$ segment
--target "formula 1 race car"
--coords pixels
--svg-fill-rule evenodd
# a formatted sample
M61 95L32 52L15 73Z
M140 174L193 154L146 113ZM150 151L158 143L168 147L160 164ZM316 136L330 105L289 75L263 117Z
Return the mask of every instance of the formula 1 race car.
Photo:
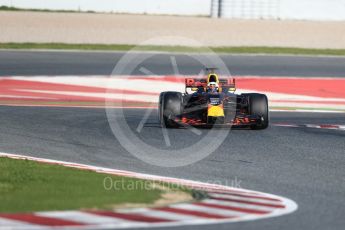
M214 68L208 68L205 78L185 78L185 93L169 91L161 93L159 97L159 117L162 127L171 128L185 127L189 125L196 127L211 127L218 126L241 127L248 127L252 129L266 129L269 124L269 117L268 100L266 95L257 93L235 94L235 79L231 78L219 78Z

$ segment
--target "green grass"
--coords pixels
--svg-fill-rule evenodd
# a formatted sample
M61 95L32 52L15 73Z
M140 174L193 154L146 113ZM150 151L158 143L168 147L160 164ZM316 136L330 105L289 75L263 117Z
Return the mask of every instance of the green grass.
M136 204L151 204L162 196L161 195L165 192L155 187L145 185L152 185L153 182L130 178L115 176L110 176L113 182L118 181L117 188L108 190L104 188L104 180L108 175L56 165L44 164L26 160L17 160L0 157L0 212L4 212L8 213L15 212L26 212L50 210L92 209L111 209L115 205L127 203ZM106 187L110 186L110 178L106 182ZM137 188L133 189L134 185Z
M303 55L333 55L340 56L345 55L345 49L317 49L299 48L277 47L213 47L215 48L211 48L214 52L227 53L246 53L261 54L259 53L266 54L282 54Z
M96 13L93 11L83 11L65 10L58 10L40 9L33 9L27 8L29 9L24 8L10 7L2 5L1 7L0 5L0 11L25 11L42 12L52 12L73 13L77 13L81 12L88 13Z
M296 48L272 47L208 47L210 48L202 47L172 46L137 46L133 45L105 44L77 44L55 43L0 43L0 49L39 49L62 50L88 50L111 51L128 51L133 49L136 51L151 51L174 52L199 53L207 53L211 51L216 53L237 54L280 54L303 55L332 55L341 56L345 55L345 49L318 49Z
M130 45L115 45L93 44L75 44L55 43L0 43L0 49L42 49L63 50L110 50L127 51L135 47L136 46Z

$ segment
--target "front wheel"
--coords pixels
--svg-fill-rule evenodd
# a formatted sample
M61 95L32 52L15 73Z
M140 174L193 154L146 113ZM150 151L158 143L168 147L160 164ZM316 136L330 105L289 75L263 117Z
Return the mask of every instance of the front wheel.
M159 103L159 116L162 127L171 128L178 128L179 126L177 122L176 123L176 119L182 112L182 94L179 92L164 92L160 94Z
M266 129L269 125L269 115L268 100L266 95L262 94L252 93L254 94L248 94L249 98L249 111L251 115L257 115L261 117L261 121L258 123L250 127L251 129L258 130Z

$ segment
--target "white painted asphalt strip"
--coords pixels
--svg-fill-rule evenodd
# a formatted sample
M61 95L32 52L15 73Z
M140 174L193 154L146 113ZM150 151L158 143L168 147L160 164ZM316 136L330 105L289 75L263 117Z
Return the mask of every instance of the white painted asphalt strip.
M225 206L241 208L250 209L260 211L266 211L270 212L277 208L275 208L265 207L256 205L248 204L244 204L235 202L221 201L216 200L212 199L204 199L206 200L202 200L201 203L212 204L220 205Z
M221 191L207 190L207 193L224 194L226 195L241 196L249 197L254 196L257 198L259 197L263 199L272 199L272 197L265 196L267 195L259 192L253 193L245 191L245 192L231 190L229 191Z
M129 100L140 102L156 102L157 100L157 96L153 96L144 94L133 94L133 95L121 93L100 93L80 92L61 91L45 90L31 90L26 89L22 90L18 90L18 91L34 93L40 93L56 95L73 96L89 98L108 99Z
M323 124L319 125L315 124L273 124L273 126L285 127L302 128L307 128L322 129L339 130L345 130L345 126L343 125L331 125Z
M325 129L340 130L344 129L343 128L342 126L336 125L319 125L311 124L307 124L305 125L301 125L302 127L304 126L310 128Z
M193 219L197 219L197 217L189 215L175 213L157 210L146 208L138 208L140 209L136 209L125 211L125 213L139 214L144 216L153 217L159 218L172 220L177 221L184 221Z
M91 87L96 87L101 88L122 90L123 89L134 89L142 91L146 91L159 93L168 89L176 91L184 91L184 86L183 82L178 82L160 81L152 87L153 82L157 82L157 79L148 79L147 76L128 76L70 76L43 76L21 77L17 76L15 77L10 77L9 79L25 81L32 81L41 82L45 83L66 84L74 86ZM141 77L144 79L139 79Z
M281 205L282 205L282 202L280 201L266 200L255 198L243 197L231 195L223 194L212 193L208 193L209 196L217 198L222 198L234 200L234 202L239 201L244 201L260 203L264 204Z
M171 207L178 208L188 210L214 214L226 216L233 216L240 217L245 215L247 215L241 212L228 210L213 208L209 207L205 207L197 205L189 204L176 204L174 205L169 206Z
M127 221L123 219L110 217L101 216L83 212L77 211L55 211L51 212L37 212L36 214L40 216L48 217L65 220L68 220L84 224L98 225L99 224L121 224L125 225L127 222L127 224L132 222L131 221Z
M29 96L25 96L19 95L21 96L15 95L2 95L4 94L0 95L1 98L9 98L14 99L12 98L27 99L37 99L52 100L57 100L57 98L51 98L41 97Z
M218 189L214 190L210 189L205 190L209 193L210 192L224 194L234 194L243 195L258 196L265 195L259 192L255 192L247 191L249 190L244 191L234 188L225 190Z
M40 226L38 225L30 224L25 222L10 220L11 219L1 218L0 216L0 229L2 230L13 229L13 228L17 229L21 228L22 229L35 228L40 228Z

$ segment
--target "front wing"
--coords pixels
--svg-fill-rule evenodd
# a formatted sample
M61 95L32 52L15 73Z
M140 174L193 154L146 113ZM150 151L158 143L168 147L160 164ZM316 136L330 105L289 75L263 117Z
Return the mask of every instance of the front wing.
M204 121L200 118L186 117L183 116L179 118L175 118L175 122L183 126L205 127L224 127L241 128L249 127L252 125L256 125L261 124L262 120L262 117L258 115L236 115L232 121L230 122L223 122L221 123L216 121L215 123L208 123Z

